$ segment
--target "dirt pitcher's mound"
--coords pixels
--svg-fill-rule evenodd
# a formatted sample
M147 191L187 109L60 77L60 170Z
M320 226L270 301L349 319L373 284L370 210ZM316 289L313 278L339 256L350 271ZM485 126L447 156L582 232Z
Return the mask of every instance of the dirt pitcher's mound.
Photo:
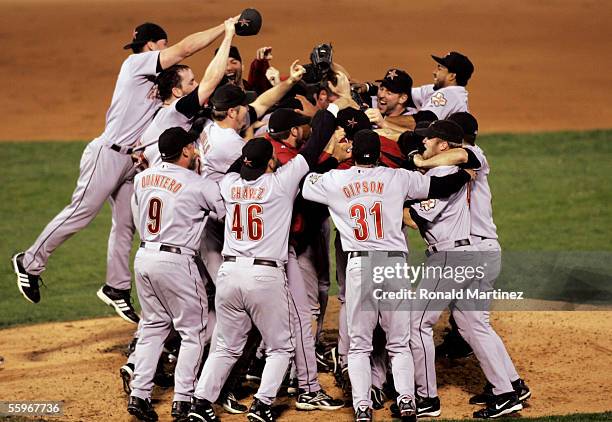
M0 351L6 361L0 372L0 400L63 400L65 404L65 417L61 420L112 421L126 421L131 420L125 409L126 399L117 370L126 361L121 351L129 341L133 327L115 317L66 323L54 323L1 330ZM521 375L526 379L534 394L522 415L533 416L582 412L600 412L612 409L612 387L608 379L612 370L611 312L574 311L570 312L500 312L493 315L494 325L505 341ZM467 404L470 395L479 391L484 381L476 361L471 358L453 364L441 362L438 368L443 417L469 417L478 408ZM332 414L316 411L308 414L294 410L292 399L282 398L276 402L284 408L282 420L301 420L308 416L310 421L334 419L352 421L352 409L346 408ZM171 391L155 390L154 396L157 400L156 407L162 421L170 421ZM336 396L340 395L330 374L321 374L322 382L326 390ZM337 300L331 300L328 320L330 328L337 322ZM224 421L244 420L244 415L230 415L217 408ZM378 419L391 417L388 408L377 412Z

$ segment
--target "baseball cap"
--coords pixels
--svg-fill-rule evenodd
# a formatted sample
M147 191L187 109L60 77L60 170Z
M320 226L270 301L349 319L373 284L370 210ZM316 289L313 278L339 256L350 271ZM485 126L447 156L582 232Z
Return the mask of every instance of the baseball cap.
M269 161L273 155L273 146L266 138L258 137L247 142L242 149L242 153L243 161L240 172L241 177L246 180L255 180L265 173Z
M262 18L260 12L252 8L248 8L243 10L235 26L236 31L236 35L241 36L250 36L258 34L261 28L262 22Z
M400 69L392 68L387 71L384 78L381 83L381 85L390 91L394 93L405 93L410 95L413 83L412 78L405 71Z
M457 123L463 129L464 135L469 136L476 136L478 132L478 124L476 118L468 112L455 112L446 119Z
M372 130L368 129L364 129L357 132L354 136L352 150L352 155L355 162L359 164L374 164L378 161L380 154L380 139L378 134Z
M188 132L180 127L173 127L166 130L159 136L158 145L162 160L165 161L178 157L184 147L194 142L198 139L198 135L192 132Z
M232 45L230 48L229 52L228 57L232 58L240 62L242 62L242 59L238 48L237 47ZM219 48L216 48L214 52L214 54L215 56L218 52Z
M339 111L337 117L337 124L344 129L345 133L347 139L352 140L357 132L364 129L371 129L372 127L368 117L363 111L349 107Z
M462 128L455 122L448 120L438 120L433 122L426 128L415 128L415 133L428 138L439 138L449 142L462 143L464 136Z
M453 51L443 57L431 56L435 61L448 69L450 73L455 73L458 79L464 80L466 82L469 80L474 70L474 66L467 56L457 52Z
M233 107L250 104L252 102L256 99L256 94L250 91L246 92L236 85L230 84L226 84L216 89L211 99L214 110L221 111L225 111Z
M289 108L279 108L271 114L268 125L269 127L269 132L273 134L285 131L295 127L310 123L310 118L302 115Z
M154 23L147 22L138 26L134 29L132 42L124 46L123 49L129 49L137 46L141 46L145 44L150 41L158 41L162 39L168 39L167 34L162 27Z

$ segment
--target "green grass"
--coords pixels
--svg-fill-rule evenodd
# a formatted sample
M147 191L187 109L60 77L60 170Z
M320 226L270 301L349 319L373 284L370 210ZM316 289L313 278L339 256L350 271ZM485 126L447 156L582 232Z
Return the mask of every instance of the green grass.
M504 251L611 251L612 225L612 130L600 131L512 135L506 134L481 136L479 142L486 152L492 168L490 180L493 193L494 215ZM0 257L4 257L0 267L0 327L46 321L81 319L114 314L96 298L95 292L104 281L107 237L110 226L110 211L107 205L88 228L70 239L53 253L43 277L48 286L42 289L42 302L36 306L26 303L17 290L9 259L12 254L29 246L47 223L69 202L78 174L78 165L85 143L31 143L0 143L0 153L4 160L1 173L0 212ZM411 251L423 251L424 245L417 233L411 233ZM612 265L612 260L606 260L604 255L601 264ZM338 291L333 281L332 294ZM609 277L601 280L609 283Z

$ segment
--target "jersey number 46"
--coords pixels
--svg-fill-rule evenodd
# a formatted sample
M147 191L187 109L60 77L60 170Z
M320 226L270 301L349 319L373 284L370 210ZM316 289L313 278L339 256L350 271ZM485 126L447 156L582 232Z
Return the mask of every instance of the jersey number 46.
M236 240L243 240L244 232L244 228L243 221L246 220L246 233L249 240L257 241L262 239L264 230L263 223L261 216L263 212L263 207L259 204L251 204L247 205L235 204L233 211L231 230ZM246 216L243 216L241 211L244 207L246 210Z
M366 212L366 207L362 204L355 204L350 207L349 212L350 218L354 220L356 224L353 228L355 239L358 241L365 241L370 237L368 223L369 216L373 216L374 226L374 231L376 239L382 239L384 236L382 216L382 203L377 200Z

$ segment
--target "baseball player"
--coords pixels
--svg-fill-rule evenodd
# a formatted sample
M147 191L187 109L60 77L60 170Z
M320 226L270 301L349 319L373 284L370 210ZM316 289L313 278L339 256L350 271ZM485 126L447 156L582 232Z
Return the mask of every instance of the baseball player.
M230 18L224 22L225 30L225 36L213 59L208 66L200 83L198 84L191 69L185 65L175 65L161 72L157 79L157 86L158 94L162 102L162 107L158 112L149 126L142 135L140 143L146 147L143 152L144 158L150 167L162 164L157 143L160 134L167 129L173 127L181 127L187 130L191 127L192 119L204 104L208 102L209 98L222 80L231 43L235 33L236 18Z
M488 403L488 407L473 414L477 418L494 418L521 410L522 405L507 375L503 361L497 349L497 337L484 317L484 312L478 310L478 304L466 297L453 299L447 296L423 297L420 293L414 306L412 318L412 331L410 343L414 359L417 394L417 416L439 416L441 412L437 391L435 367L435 351L433 339L433 328L445 307L449 307L464 337L472 347L486 377L493 386L494 400ZM430 200L412 205L410 213L428 244L426 264L423 277L418 287L418 292L451 292L477 288L474 282L478 268L485 265L480 259L477 248L473 245L470 235L471 225L468 190L467 186L445 200ZM434 122L426 129L419 129L419 133L425 137L426 150L423 157L430 158L448 149L461 147L463 132L460 126L448 119ZM449 174L459 169L454 166L443 166L429 170L426 174L433 175ZM472 276L462 275L456 270L473 268Z
M195 146L198 136L187 132L182 128L176 127L165 130L159 137L159 149L163 164L140 172L135 178L134 202L137 208L138 229L141 241L134 264L138 297L142 308L141 332L136 347L136 360L132 390L127 409L129 413L145 421L157 421L157 415L150 402L153 379L165 341L173 325L181 338L181 346L176 365L172 417L186 419L204 351L207 316L207 294L199 271L199 245L206 218L211 212L221 219L225 213L218 185L211 181L203 179L195 173L197 151Z
M311 138L295 158L277 170L277 164L271 143L264 138L256 138L246 143L242 150L242 156L232 167L239 169L240 173L228 173L220 182L221 194L226 206L225 235L222 265L219 269L216 282L217 292L215 303L217 314L216 347L205 363L194 397L190 415L190 421L217 421L210 404L216 400L222 385L245 345L247 334L253 324L257 327L266 346L266 362L260 385L247 416L252 421L268 422L274 420L271 410L271 405L281 384L294 350L290 326L291 298L286 286L285 265L287 261L289 231L292 204L297 194L300 181L317 162L320 154L335 129L335 117L331 111L321 111L313 118ZM301 66L292 68L292 77L301 78L305 69ZM348 105L349 99L341 98L331 109ZM346 77L344 83L349 87Z
M479 252L484 265L484 276L479 285L480 291L488 291L493 290L494 283L501 270L501 249L492 215L492 197L488 182L490 167L487 159L482 149L475 144L478 128L478 124L474 116L466 112L459 112L451 115L448 119L460 125L464 131L463 148L453 148L426 159L419 155L414 157L415 165L425 169L441 166L449 166L456 165L473 168L477 173L475 180L471 183L469 208L470 212L470 239ZM530 390L518 373L501 339L494 330L489 327L496 345L496 349L501 358L508 378L522 403L531 396ZM476 395L470 398L470 404L486 404L494 398L492 383L487 383L482 393ZM486 306L482 317L487 325L490 325L488 306ZM461 337L457 332L456 336Z
M343 248L349 256L346 272L346 310L350 343L348 358L348 369L352 386L353 403L356 421L371 421L372 417L370 353L372 349L372 334L378 321L387 334L387 348L391 361L400 415L405 420L416 420L416 406L414 400L414 370L409 345L410 306L408 300L397 300L385 303L386 307L376 301L372 295L363 294L370 286L370 275L364 270L374 262L383 261L390 266L406 262L407 248L401 225L401 216L404 200L434 197L455 191L470 179L466 172L445 180L435 180L415 172L391 169L376 166L380 155L380 140L378 135L370 130L362 130L355 135L352 152L355 166L347 170L334 170L323 175L317 174L308 175L302 192L306 199L328 205L331 216L340 234Z
M413 88L411 92L413 102L415 106L415 111L422 112L428 111L434 113L437 119L445 119L450 115L456 112L463 112L468 111L468 92L465 88L474 71L474 66L467 56L454 51L449 53L445 57L432 56L436 64L433 74L435 83Z
M122 64L106 119L105 129L103 134L88 144L81 158L79 178L70 204L48 224L30 248L13 256L12 261L20 293L31 303L40 302L39 277L45 269L49 258L53 251L71 236L87 226L99 212L107 199L110 203L112 212L112 225L109 237L107 263L106 283L97 293L99 298L112 307L125 321L137 323L139 319L130 300L131 278L128 260L135 228L131 217L130 202L133 190L132 176L134 166L130 155L134 146L151 121L161 102L154 94L154 79L157 74L209 45L224 32L224 25L220 24L208 30L192 34L171 47L167 47L167 34L161 27L152 23L145 23L135 28L132 42L123 47L134 51Z

